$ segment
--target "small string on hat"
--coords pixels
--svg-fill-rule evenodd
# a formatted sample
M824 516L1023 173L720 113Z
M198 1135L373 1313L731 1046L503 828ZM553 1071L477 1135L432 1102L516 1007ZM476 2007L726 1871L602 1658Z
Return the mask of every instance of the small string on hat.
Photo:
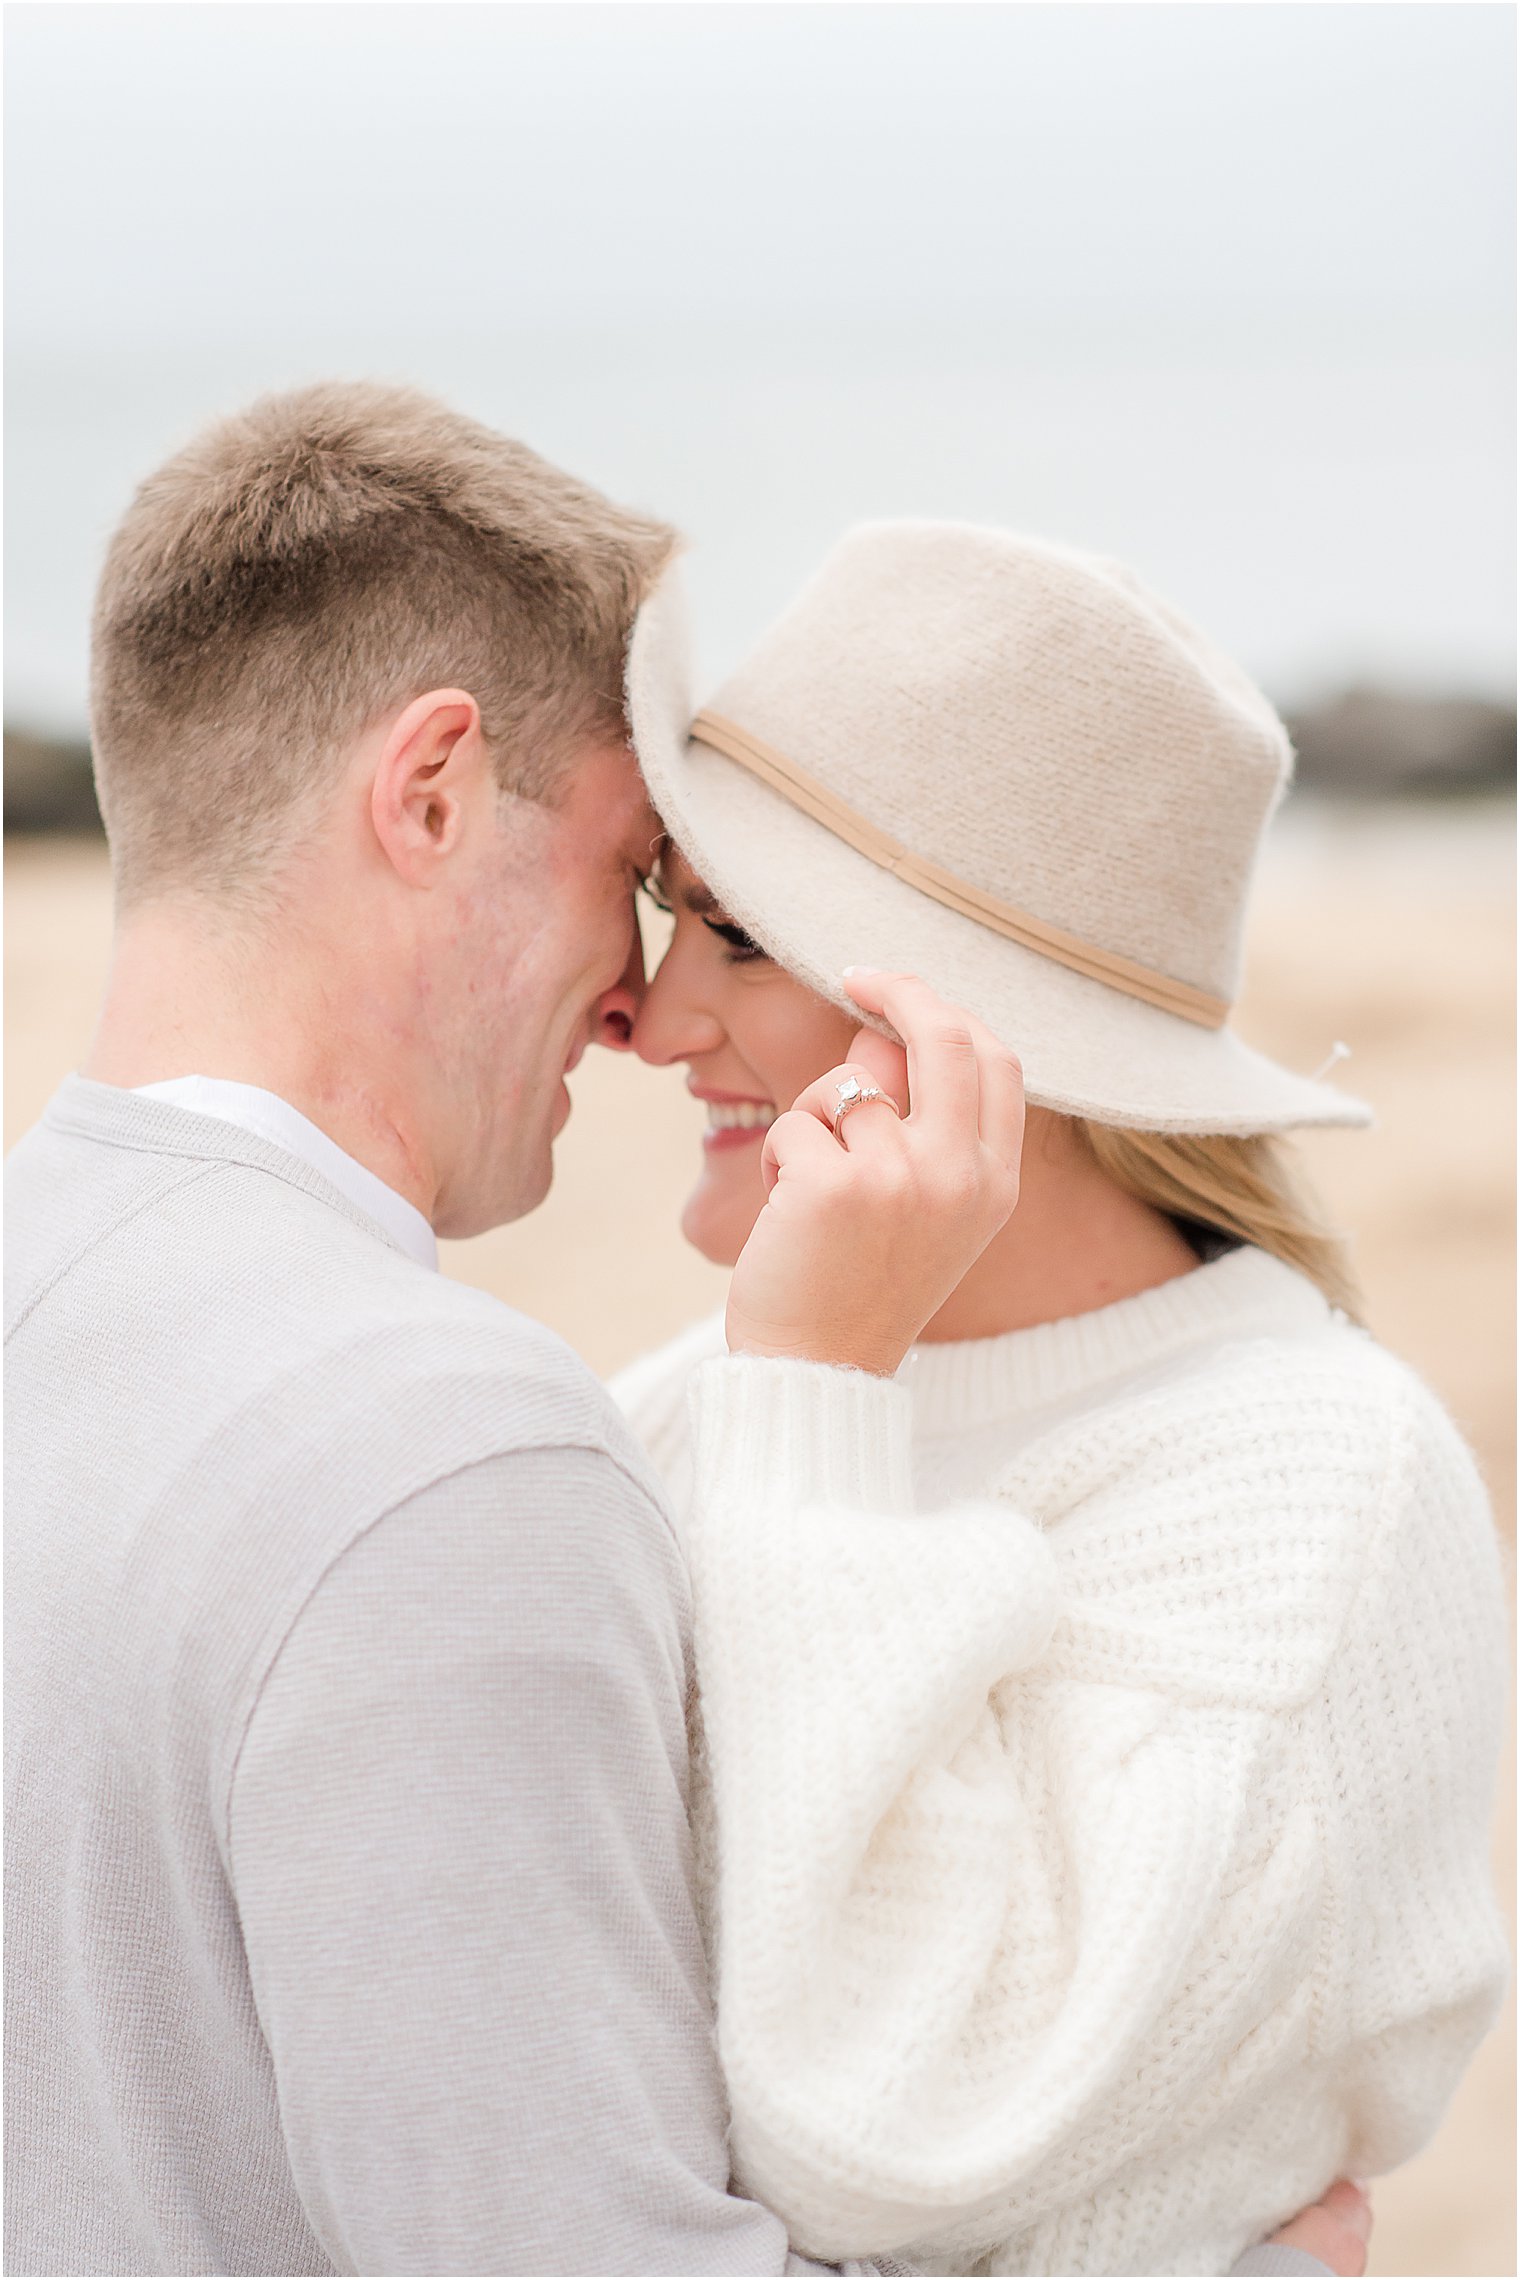
M1323 1080L1329 1072L1351 1056L1351 1048L1343 1041L1337 1040L1332 1044L1329 1054L1321 1065L1313 1074L1311 1081L1318 1082Z

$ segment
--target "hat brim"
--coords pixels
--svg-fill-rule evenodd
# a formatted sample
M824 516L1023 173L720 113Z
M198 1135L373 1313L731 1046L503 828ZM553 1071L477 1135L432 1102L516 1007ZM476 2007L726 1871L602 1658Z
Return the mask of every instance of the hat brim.
M654 806L672 841L736 923L813 992L858 1015L841 978L849 963L919 974L950 1001L968 1008L1020 1055L1028 1100L1051 1110L1117 1127L1182 1133L1257 1134L1308 1126L1362 1126L1373 1121L1370 1107L1332 1086L1296 1075L1241 1042L1228 1028L1207 1029L1083 976L946 908L855 850L738 765L687 735L692 716L679 591L667 579L643 606L629 647L628 706L633 743Z

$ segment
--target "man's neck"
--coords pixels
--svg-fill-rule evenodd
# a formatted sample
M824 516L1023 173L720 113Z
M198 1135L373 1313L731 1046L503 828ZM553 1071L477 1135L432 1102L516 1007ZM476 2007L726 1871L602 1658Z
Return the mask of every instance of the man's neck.
M285 1101L432 1222L439 1186L407 1103L409 1090L398 1052L403 1026L390 1009L352 984L348 962L321 957L319 946L303 942L283 954L252 938L233 940L202 924L195 912L159 905L129 918L118 931L103 1011L82 1074L98 1082L129 1088L194 1075L260 1087Z

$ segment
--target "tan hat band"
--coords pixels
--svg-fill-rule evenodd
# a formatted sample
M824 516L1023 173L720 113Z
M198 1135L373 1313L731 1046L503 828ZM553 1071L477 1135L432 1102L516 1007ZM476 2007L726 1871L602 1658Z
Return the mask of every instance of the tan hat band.
M867 820L810 774L745 730L721 716L703 710L692 723L689 735L737 763L868 859L946 907L1085 976L1201 1026L1218 1029L1226 1023L1231 1008L1225 1000L1087 942L984 893L909 850Z

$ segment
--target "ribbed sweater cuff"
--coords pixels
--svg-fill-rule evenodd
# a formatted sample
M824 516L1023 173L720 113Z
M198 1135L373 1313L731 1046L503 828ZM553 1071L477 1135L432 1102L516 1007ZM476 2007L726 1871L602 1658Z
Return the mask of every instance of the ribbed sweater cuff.
M911 1463L912 1400L906 1388L892 1380L820 1363L746 1356L711 1359L692 1373L689 1395L698 1504L719 1512L739 1505L816 1504L901 1515L913 1509Z

